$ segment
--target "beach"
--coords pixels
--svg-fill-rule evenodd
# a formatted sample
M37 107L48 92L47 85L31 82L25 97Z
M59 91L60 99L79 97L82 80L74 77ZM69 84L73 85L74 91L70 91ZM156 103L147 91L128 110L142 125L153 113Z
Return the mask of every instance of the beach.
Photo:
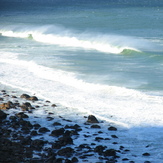
M48 101L26 94L19 95L19 92L13 91L1 90L0 95L0 141L1 145L0 154L0 162L16 163L21 162L29 162L33 163L38 162L38 163L43 162L51 163L66 162L103 162L109 163L120 162L126 162L135 163L134 159L128 154L133 152L131 151L120 143L122 138L119 135L118 128L92 115L84 115L82 122L77 120L67 119L53 112L53 108L57 109L57 105ZM144 151L141 157L147 159L143 162L149 163L148 158L151 154ZM148 148L148 144L146 144L146 148ZM79 115L73 115L77 117ZM140 157L135 155L134 157Z

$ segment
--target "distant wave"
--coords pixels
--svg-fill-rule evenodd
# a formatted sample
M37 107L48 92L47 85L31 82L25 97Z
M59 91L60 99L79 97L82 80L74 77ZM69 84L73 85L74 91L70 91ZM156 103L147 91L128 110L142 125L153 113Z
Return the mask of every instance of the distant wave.
M140 52L136 47L130 45L133 40L131 38L122 36L114 35L99 34L87 33L88 32L82 33L73 31L66 29L62 27L50 26L35 27L17 26L11 26L0 29L0 32L2 36L12 37L25 38L33 39L33 40L44 43L57 45L65 47L81 48L83 49L94 50L105 53L122 54L124 53L126 49L128 50Z

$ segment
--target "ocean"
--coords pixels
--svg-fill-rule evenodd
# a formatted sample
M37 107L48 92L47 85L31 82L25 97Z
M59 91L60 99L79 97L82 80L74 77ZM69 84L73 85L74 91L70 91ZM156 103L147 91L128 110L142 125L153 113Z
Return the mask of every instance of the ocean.
M142 148L143 142L148 142L151 146L150 150L154 153L149 159L154 162L163 162L163 143L161 143L163 138L163 34L163 1L159 0L91 0L13 0L0 0L0 84L12 88L14 90L28 92L41 98L46 99L66 108L62 114L72 118L74 114L92 114L101 119L108 122L113 123L127 133L125 136L131 137L131 147L134 142L139 142L135 152L138 152Z

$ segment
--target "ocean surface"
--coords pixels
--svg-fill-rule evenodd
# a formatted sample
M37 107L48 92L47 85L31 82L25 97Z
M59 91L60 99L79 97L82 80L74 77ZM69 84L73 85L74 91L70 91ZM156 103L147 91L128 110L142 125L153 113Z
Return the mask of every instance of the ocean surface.
M139 141L139 143L146 141L152 144L152 150L154 154L150 159L154 162L163 162L163 143L161 143L163 138L163 21L163 1L159 0L74 0L0 0L0 84L11 87L15 90L28 92L41 98L49 100L69 109L64 113L68 116L75 113L88 115L92 114L103 120L116 124L121 128L126 128L132 138Z

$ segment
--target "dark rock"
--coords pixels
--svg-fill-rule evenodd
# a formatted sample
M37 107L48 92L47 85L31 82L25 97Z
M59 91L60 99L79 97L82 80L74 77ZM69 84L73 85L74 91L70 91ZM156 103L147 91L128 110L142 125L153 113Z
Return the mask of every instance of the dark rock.
M7 115L7 114L0 110L0 120L5 119L6 119Z
M66 125L65 128L66 129L73 129L77 131L81 131L82 130L80 126L76 124L73 126Z
M57 107L57 105L55 104L50 105L53 107Z
M105 139L101 137L97 137L96 136L95 141L99 141Z
M62 124L58 122L54 122L53 125L56 126L60 126Z
M51 131L45 127L41 127L39 130L40 133L45 133Z
M18 98L16 96L12 95L12 98Z
M33 131L35 130L31 131L31 134L29 135L33 136L37 136L38 135L37 131Z
M21 119L17 122L23 127L21 128L26 128L30 130L31 128L32 130L33 126L30 121L26 121L23 119Z
M146 156L150 156L150 154L148 153L144 153L141 155Z
M117 142L113 142L112 144L119 144Z
M53 163L63 163L63 160L65 159L61 158L57 158L55 162Z
M20 106L23 112L24 111L28 111L33 109L33 108L29 102L26 102L24 103Z
M40 151L44 145L45 143L45 141L38 139L34 140L33 140L31 144L31 147L35 149L36 150Z
M92 125L91 128L102 128L98 125Z
M0 101L3 101L3 98L0 98Z
M79 161L76 157L73 157L71 161L73 162L71 163L75 163Z
M47 113L50 115L54 115L55 114L51 112Z
M51 136L58 136L56 137L63 135L65 131L64 128L59 128L61 129L53 130L50 135Z
M61 148L61 144L60 144L57 142L53 143L52 144L52 149L60 149Z
M130 159L127 158L123 158L122 161L128 161Z
M61 146L65 146L69 144L73 144L73 141L71 137L67 136L62 136L64 137L60 137L58 140L58 142Z
M47 117L48 122L49 121L51 121L55 118L51 117Z
M105 158L107 156L111 156L116 157L116 150L113 149L109 149L105 151L104 154Z
M11 108L15 108L15 105L10 101L6 102L8 103L4 103L0 104L0 109L2 110L6 110Z
M16 122L17 118L16 116L10 116L9 118L12 122Z
M32 141L32 140L30 136L26 137L21 137L21 139L20 143L23 145L30 145Z
M111 135L112 138L119 138L115 135Z
M108 130L113 131L117 131L117 128L112 126L111 125L108 129Z
M34 101L38 101L38 98L35 96L31 96L29 99L29 100Z
M96 149L95 147L94 152L96 152L100 155L102 155L104 150L106 147L107 146L98 145L100 146L96 146Z
M19 97L22 98L27 99L27 100L31 97L27 94L23 94Z
M120 146L119 149L122 150L124 149L124 146Z
M95 116L93 115L89 115L87 121L89 123L99 123Z
M27 116L24 112L20 112L16 114L17 117L22 118L29 118L28 115Z
M36 129L38 129L42 126L39 124L35 124L32 126Z
M71 147L65 147L67 148L62 148L62 149L58 151L58 155L67 157L71 157L74 151Z
M65 163L72 163L71 160L67 159L65 159Z
M27 94L23 94L19 97L22 98L23 98L27 100L34 101L38 101L38 98L35 96L30 96Z

